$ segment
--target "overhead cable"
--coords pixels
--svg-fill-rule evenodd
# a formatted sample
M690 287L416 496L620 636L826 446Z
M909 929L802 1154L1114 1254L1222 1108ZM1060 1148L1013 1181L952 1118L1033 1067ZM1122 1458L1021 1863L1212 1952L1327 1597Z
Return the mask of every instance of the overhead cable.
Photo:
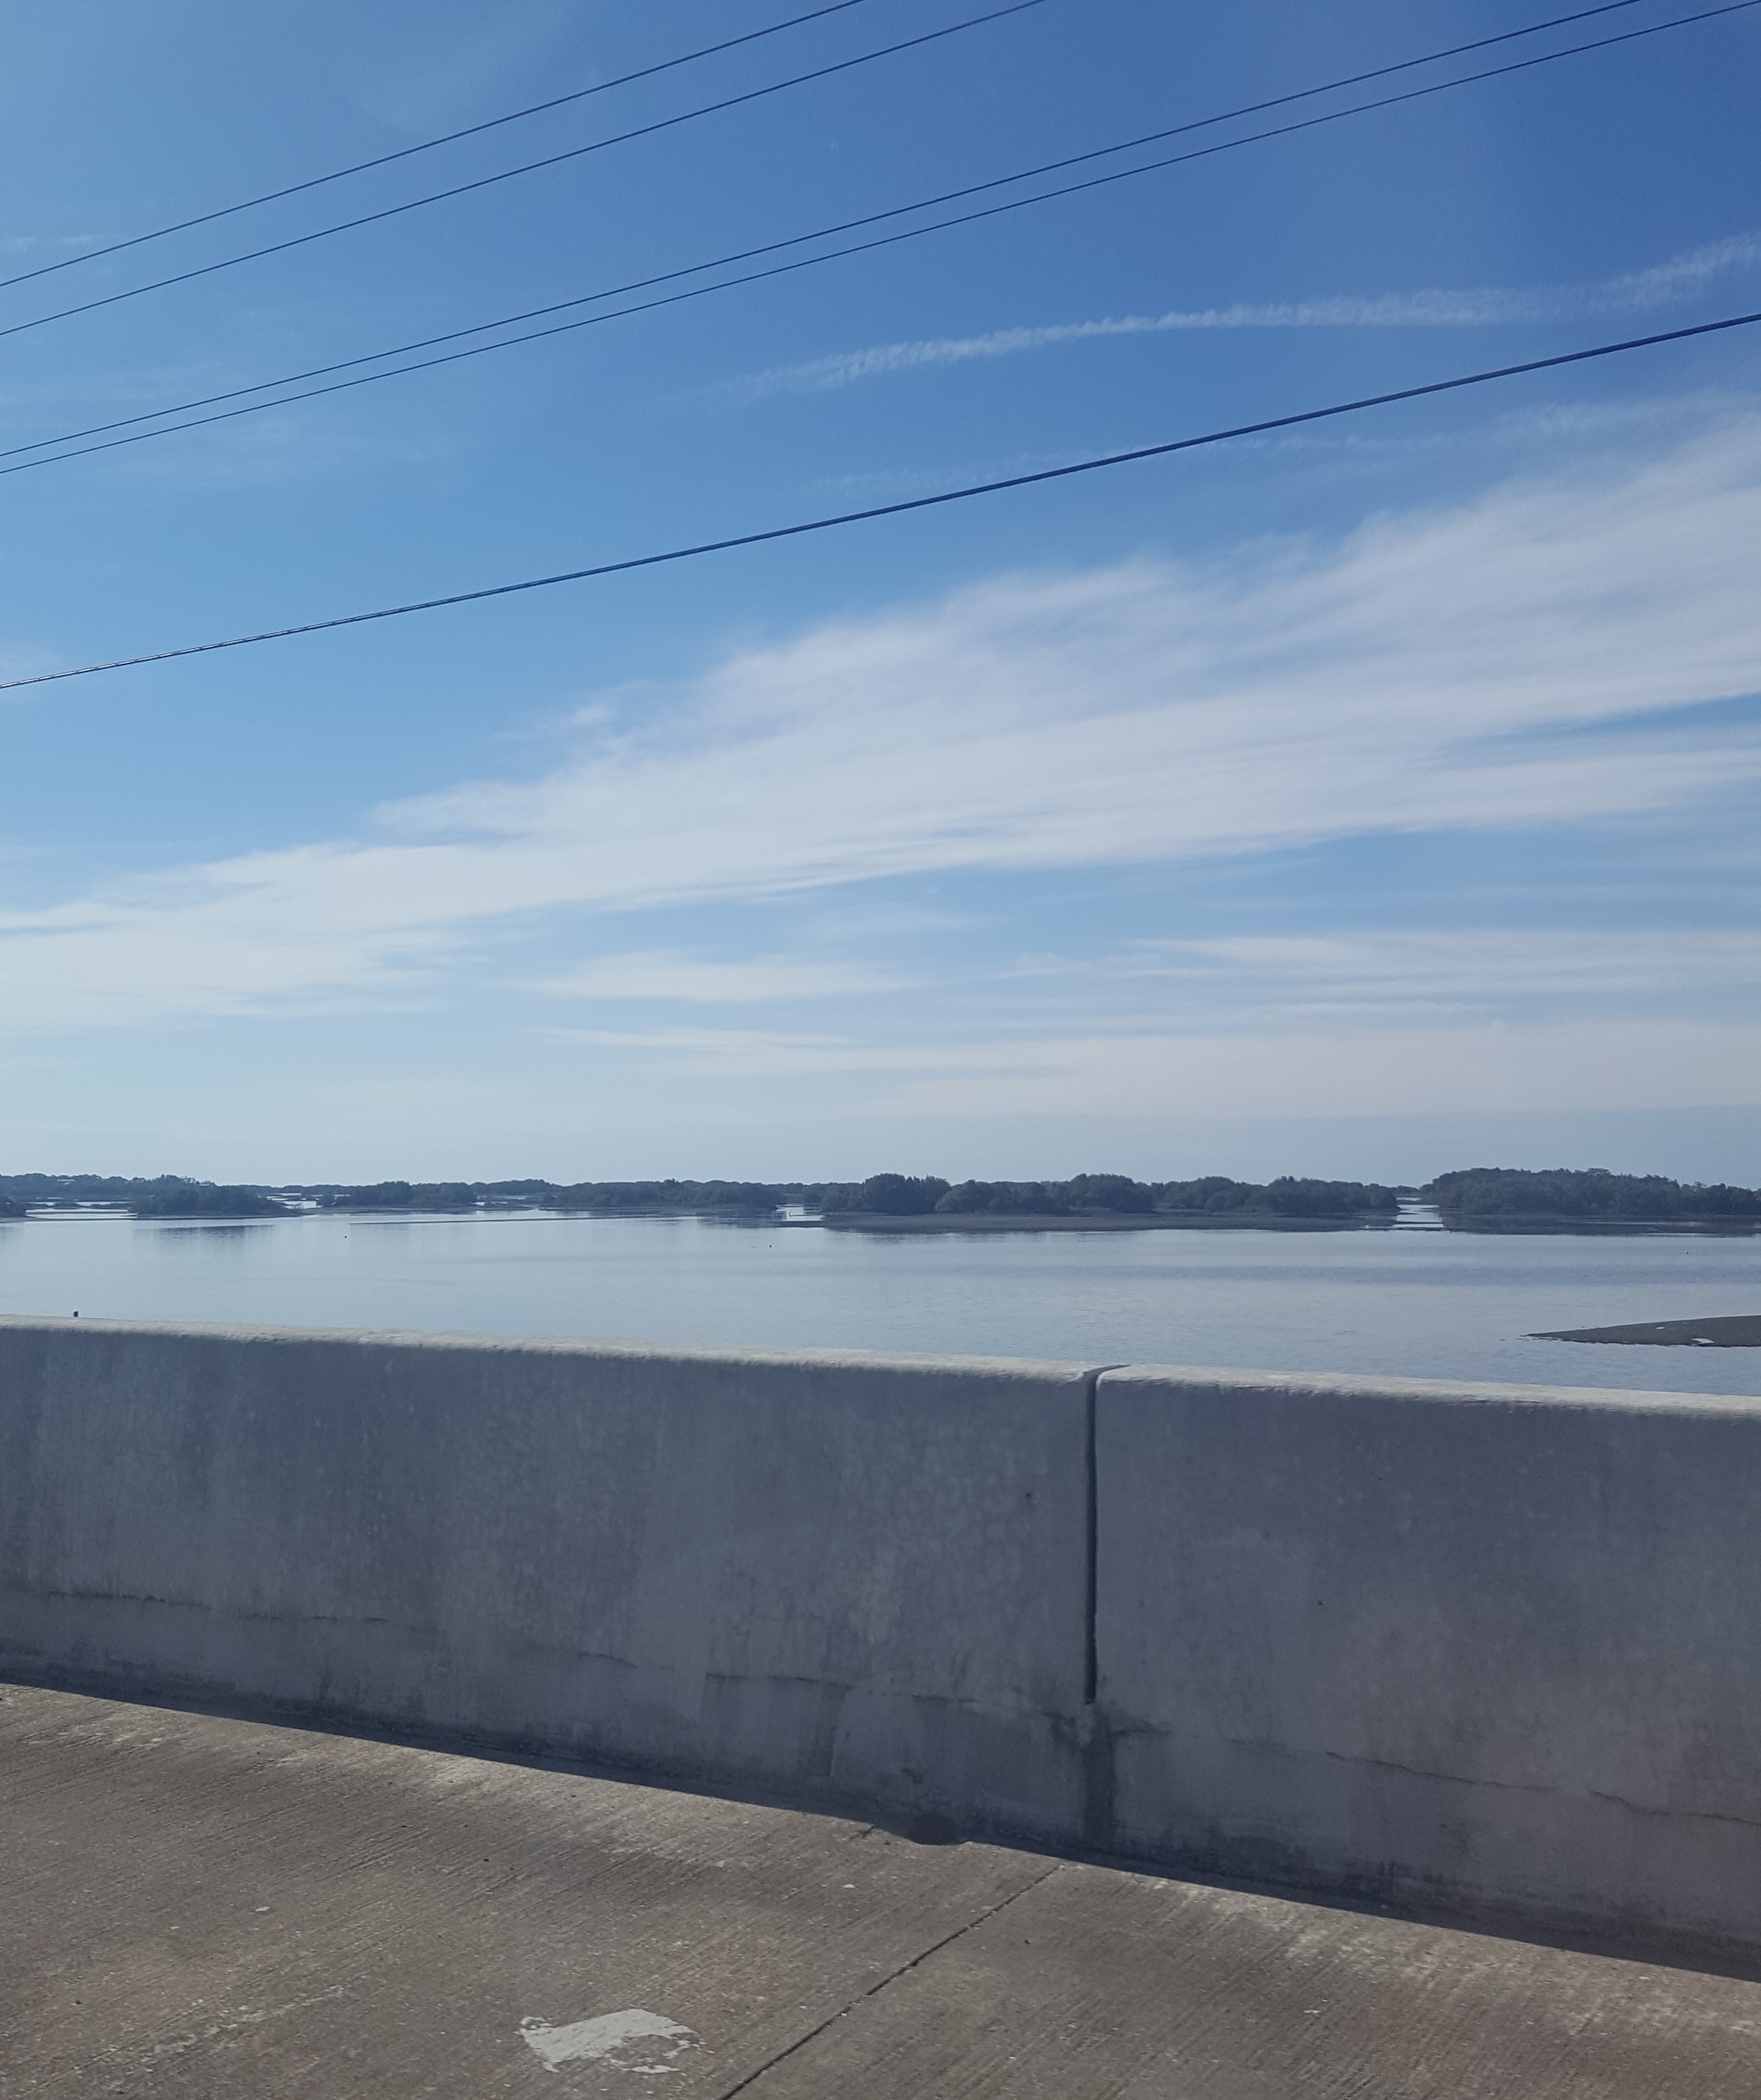
M1761 4L1761 0L1732 0L1716 9L1384 97L802 258L387 370L363 374L151 430L135 431L134 426L341 372L671 283L936 207L1214 125L1227 117L1210 117L918 201L556 303L387 349L0 450L1 461L93 437L106 441L0 467L1 477L432 369L777 277L1257 144L1461 87ZM1284 104L1328 91L1319 86L1276 99ZM1429 61L1418 58L1380 71L1398 71ZM127 438L105 437L115 431L134 431Z
M571 149L225 258L0 328L0 338L18 335L59 321L111 306L158 290L203 278L244 263L294 250L339 233L400 217L431 204L472 193L768 98L1045 4L1045 0L1010 0L1007 4L950 25L644 124Z
M2 681L0 691L13 690L369 623L641 570L921 511L1264 434L1492 382L1739 328L1761 322L1761 310L1529 360L1146 446L928 495L623 558L556 573L270 630Z
M801 14L472 125L129 237L0 280L0 290L108 256L381 167L660 74L866 4L867 0L833 0L831 4Z

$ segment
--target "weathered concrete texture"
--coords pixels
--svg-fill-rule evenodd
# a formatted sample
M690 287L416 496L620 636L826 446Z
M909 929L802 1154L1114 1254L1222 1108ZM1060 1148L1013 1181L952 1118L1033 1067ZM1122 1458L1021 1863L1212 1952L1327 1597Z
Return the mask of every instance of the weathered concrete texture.
M1761 1947L1761 1403L1251 1374L1134 1371L1104 1375L1097 1389L1099 1691L1114 1744L1113 1839L1120 1847L1190 1867L1417 1902L1501 1907L1535 1919L1594 1920L1602 1930Z
M47 1679L375 1724L488 1747L529 1748L816 1805L950 1818L962 1829L1330 1890L1631 1934L1632 1945L1761 1956L1761 1402L1185 1371L1090 1372L1066 1365L0 1321L0 1669Z
M113 2093L144 2100L298 2100L625 2094L657 2084L680 2100L755 2099L1227 2100L1752 2100L1761 2037L1761 1986L970 1845L924 1848L868 1825L356 1740L1 1687L0 2090L41 2100Z
M703 1781L757 1783L799 1799L956 1810L967 1829L1065 1835L1080 1819L1087 1374L1073 1366L633 1348L409 1336L372 1337L0 1320L0 1660L113 1685L282 1703L321 1714L421 1726L483 1743L540 1746Z

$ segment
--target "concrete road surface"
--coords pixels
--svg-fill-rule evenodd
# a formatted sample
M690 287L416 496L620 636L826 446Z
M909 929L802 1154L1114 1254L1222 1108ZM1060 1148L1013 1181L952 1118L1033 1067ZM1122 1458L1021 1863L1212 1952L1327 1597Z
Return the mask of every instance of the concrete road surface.
M1051 2100L1754 2100L1761 2092L1761 1986L973 1845L922 1843L862 1824L313 1732L0 1684L0 2093L333 2100L357 2095L697 2100L1034 2096Z

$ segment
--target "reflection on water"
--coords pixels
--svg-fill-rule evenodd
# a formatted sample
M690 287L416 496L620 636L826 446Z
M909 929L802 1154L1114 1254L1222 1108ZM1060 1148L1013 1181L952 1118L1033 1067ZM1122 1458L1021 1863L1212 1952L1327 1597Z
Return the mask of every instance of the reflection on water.
M0 1312L139 1319L601 1337L674 1343L868 1348L1745 1393L1761 1393L1761 1351L1622 1348L1532 1341L1531 1330L1761 1312L1761 1238L1488 1237L1418 1230L1309 1234L1254 1231L873 1237L785 1225L736 1227L699 1219L328 1216L251 1222L26 1222L0 1225Z

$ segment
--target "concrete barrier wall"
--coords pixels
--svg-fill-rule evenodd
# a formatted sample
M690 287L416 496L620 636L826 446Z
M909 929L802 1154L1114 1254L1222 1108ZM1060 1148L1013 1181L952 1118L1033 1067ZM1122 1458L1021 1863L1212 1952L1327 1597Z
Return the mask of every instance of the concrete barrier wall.
M635 1349L495 1340L161 1328L0 1320L0 1662L118 1685L298 1707L317 1715L438 1730L462 1740L576 1754L654 1773L959 1817L976 1829L1061 1838L1080 1812L1088 1374L1068 1366Z
M1112 1836L1120 1848L1189 1867L1407 1903L1437 1903L1656 1939L1761 1945L1761 1401L1265 1375L1130 1370L1103 1376L1097 1396L1099 1697L1112 1743Z
M460 1742L572 1754L645 1772L900 1815L1314 1890L1761 1956L1761 1402L1035 1364L0 1320L0 1669L440 1733Z

